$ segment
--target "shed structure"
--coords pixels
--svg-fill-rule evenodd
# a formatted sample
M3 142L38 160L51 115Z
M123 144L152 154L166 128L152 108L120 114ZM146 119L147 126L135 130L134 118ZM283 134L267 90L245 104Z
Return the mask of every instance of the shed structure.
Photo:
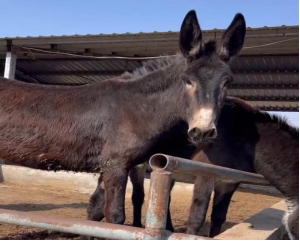
M140 66L149 57L175 54L178 50L179 32L154 32L150 33L140 33L86 35L25 37L0 38L0 74L17 80L41 84L64 85L80 85L99 81L119 75L126 71L131 71ZM234 73L234 83L229 86L229 95L241 98L258 107L262 110L273 111L299 111L299 26L283 26L279 27L248 28L244 47L239 56L231 61L231 68ZM220 39L224 30L215 29L213 30L203 31L204 40L211 39ZM120 56L125 58L115 58Z

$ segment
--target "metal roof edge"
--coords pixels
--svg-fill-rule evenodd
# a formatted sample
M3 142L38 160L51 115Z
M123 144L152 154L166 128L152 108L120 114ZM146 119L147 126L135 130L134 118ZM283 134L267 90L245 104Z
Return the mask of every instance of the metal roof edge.
M160 32L155 31L153 32L149 32L129 33L130 32L124 33L100 34L85 34L63 35L57 36L53 35L47 36L31 36L21 37L17 36L13 37L6 37L0 38L0 43L1 41L14 40L22 40L43 39L52 39L65 38L69 38L98 37L104 37L129 36L133 36L140 35L138 36L147 35L178 35L179 33L178 31L174 31ZM247 27L247 31L277 30L288 29L286 30L293 29L299 29L299 25L293 25L287 26L283 25L281 26L267 27L267 26L256 28ZM219 33L225 31L225 29L214 29L210 30L203 30L203 33Z

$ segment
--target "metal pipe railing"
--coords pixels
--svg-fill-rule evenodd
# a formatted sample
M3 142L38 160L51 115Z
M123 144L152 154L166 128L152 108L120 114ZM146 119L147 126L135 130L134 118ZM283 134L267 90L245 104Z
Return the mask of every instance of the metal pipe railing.
M177 240L205 240L209 238L179 233L172 233L164 229L164 228L159 231L160 236L158 237L156 230L151 228L147 229L139 228L130 226L120 225L108 223L74 219L46 216L42 214L34 214L36 213L0 209L0 223L3 223L30 227L62 232L107 239L120 240L131 240L154 239Z
M144 239L151 240L155 239L174 240L205 240L210 239L204 237L179 233L172 233L166 230L166 222L172 172L181 172L193 175L201 175L247 182L262 184L268 183L261 175L254 174L222 167L188 160L181 158L160 154L156 154L150 158L150 165L154 170L151 174L150 194L145 229L128 226L99 222L53 217L28 212L24 212L0 209L0 223L4 223L44 229L100 238L111 239L138 239L136 240Z
M53 217L29 212L25 212L2 209L0 209L0 223L4 223L44 229L75 234L100 238L117 239L142 239L144 234L144 229L129 226L112 224L108 223L90 221L86 220L80 220L64 218Z
M205 163L198 162L185 159L162 154L154 154L150 159L150 165L153 170L158 170L170 172L178 172L185 173L196 176L198 175L214 177L219 178L228 179L241 182L247 182L266 185L270 183L265 180L263 176L256 174L228 168L214 165Z

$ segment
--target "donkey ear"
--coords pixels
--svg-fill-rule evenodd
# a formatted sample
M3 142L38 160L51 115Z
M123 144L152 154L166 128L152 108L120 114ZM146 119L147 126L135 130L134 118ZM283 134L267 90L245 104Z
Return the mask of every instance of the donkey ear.
M234 18L232 22L225 32L224 33L221 40L221 46L219 52L220 57L225 60L229 60L231 57L236 55L239 53L243 46L245 37L246 29L246 25L244 17L242 14L238 13Z
M181 26L179 42L180 48L181 51L184 56L189 59L192 60L196 58L200 55L201 51L202 33L197 18L196 13L193 9L191 11L187 13L186 17L185 17Z

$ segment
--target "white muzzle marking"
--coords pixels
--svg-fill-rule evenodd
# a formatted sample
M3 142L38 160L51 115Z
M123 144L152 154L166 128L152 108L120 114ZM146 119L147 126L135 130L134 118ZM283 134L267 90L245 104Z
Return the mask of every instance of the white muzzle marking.
M194 123L199 125L196 126L201 129L210 129L213 125L214 120L213 109L209 108L203 108L199 110L199 111L196 115L196 121L194 118Z

